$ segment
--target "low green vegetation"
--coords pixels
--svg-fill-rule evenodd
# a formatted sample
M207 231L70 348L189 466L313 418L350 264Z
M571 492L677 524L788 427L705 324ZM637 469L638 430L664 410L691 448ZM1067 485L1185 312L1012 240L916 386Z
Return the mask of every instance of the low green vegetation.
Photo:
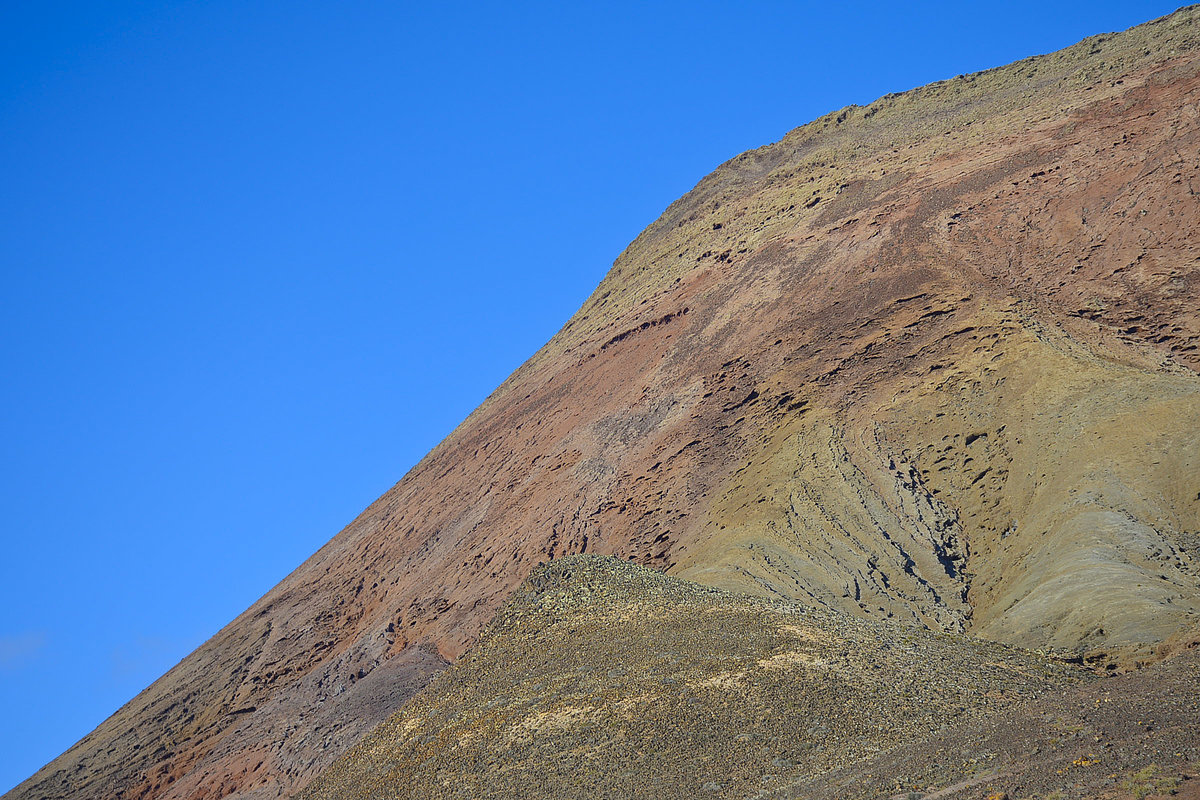
M1120 783L1121 788L1132 795L1135 800L1142 800L1152 795L1174 795L1182 783L1178 776L1164 774L1160 767L1155 764L1151 764L1131 774Z

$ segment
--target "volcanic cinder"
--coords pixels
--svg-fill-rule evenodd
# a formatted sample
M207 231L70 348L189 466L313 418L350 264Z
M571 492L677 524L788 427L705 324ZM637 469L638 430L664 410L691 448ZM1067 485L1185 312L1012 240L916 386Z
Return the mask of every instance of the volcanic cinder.
M720 166L630 244L575 317L406 476L278 586L8 798L272 798L297 794L345 798L374 779L381 797L406 774L412 797L483 796L489 764L509 797L543 784L551 796L746 796L751 783L778 796L878 796L919 785L968 796L1001 779L1055 791L1139 793L1189 786L1198 742L1184 727L1121 728L1197 706L1194 649L1200 602L1200 10L1191 8L1120 34L1092 37L1066 50L836 111ZM823 724L785 734L759 717L793 714L825 690L842 705L868 701L887 718L832 732ZM639 697L705 730L691 751L666 734L630 751L613 745L648 730L635 714ZM863 665L864 643L894 674L920 676L928 658L951 659L938 673L944 703L915 677L903 702ZM693 787L680 771L707 753L729 761ZM602 770L545 766L574 746L577 759L612 758ZM539 564L584 553L617 558L575 560L584 583ZM980 778L984 756L953 760L964 741L1005 762ZM444 744L422 721L437 718L466 737ZM1106 735L1130 743L1126 760L1099 753ZM553 610L586 587L611 599ZM563 676L582 668L612 672L611 684L584 676L568 687ZM715 643L702 654L679 632L683 624ZM544 661L513 671L538 641L547 645ZM495 700L496 714L468 731L464 720ZM1115 716L1066 720L1092 702ZM603 637L632 636L642 645L604 649ZM542 640L511 626L541 618ZM718 618L734 620L743 634L723 635ZM828 702L811 713L841 720Z

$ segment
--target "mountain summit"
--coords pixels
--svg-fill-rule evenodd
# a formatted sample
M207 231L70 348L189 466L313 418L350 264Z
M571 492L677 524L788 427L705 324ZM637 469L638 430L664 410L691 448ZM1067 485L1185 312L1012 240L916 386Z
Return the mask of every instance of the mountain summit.
M249 798L354 796L351 788L407 770L412 796L481 796L445 788L479 764L520 788L543 752L632 753L604 767L560 771L551 791L572 796L572 776L602 774L612 797L666 774L658 796L745 796L752 783L781 796L850 796L893 791L887 759L922 736L953 735L1011 755L1009 773L1108 791L1122 780L1175 781L1115 755L1083 783L1089 752L1072 768L1030 760L1004 729L1102 700L1109 683L1166 720L1168 706L1152 706L1159 674L1165 702L1195 706L1195 673L1187 653L1200 623L1200 11L1195 6L1120 34L1093 37L1062 51L839 110L721 165L635 239L576 316L405 477L266 596L7 798ZM720 729L684 754L621 716L643 701L688 725ZM1195 737L1144 731L1157 770L1200 760ZM932 744L906 761L924 781L977 788ZM730 760L690 788L670 783L675 758ZM771 727L764 719L811 710L814 722L803 730ZM834 724L855 701L881 718ZM1054 753L1083 728L1029 748ZM566 672L583 669L575 690L562 689ZM575 579L552 567L572 555ZM720 713L731 696L754 706ZM443 742L432 719L460 735ZM689 645L687 629L712 647Z

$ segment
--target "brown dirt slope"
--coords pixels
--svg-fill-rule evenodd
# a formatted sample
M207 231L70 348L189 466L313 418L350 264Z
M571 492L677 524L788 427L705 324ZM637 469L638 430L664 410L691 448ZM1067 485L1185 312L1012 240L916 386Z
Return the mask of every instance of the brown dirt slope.
M815 800L909 797L909 793L934 800L974 800L985 797L1036 798L1134 798L1176 796L1181 800L1200 797L1200 650L1193 638L1191 648L1173 658L1142 670L1049 692L1035 700L1019 703L986 717L962 720L848 767L839 768L814 779L801 780L766 795L775 800L800 797Z
M837 111L717 168L634 241L574 318L407 476L277 587L91 734L10 794L10 798L271 798L294 792L466 648L538 562L572 553L616 554L700 583L1022 646L1058 649L1116 669L1152 658L1160 642L1196 625L1200 614L1200 211L1200 12L1192 7L1123 33L1094 37L1066 50Z
M609 557L579 555L559 559L535 571L473 648L386 723L377 728L298 796L303 800L369 800L373 798L742 798L815 776L957 721L974 719L1059 687L1095 680L1086 674L1027 652L958 635L937 634L910 626L703 587Z

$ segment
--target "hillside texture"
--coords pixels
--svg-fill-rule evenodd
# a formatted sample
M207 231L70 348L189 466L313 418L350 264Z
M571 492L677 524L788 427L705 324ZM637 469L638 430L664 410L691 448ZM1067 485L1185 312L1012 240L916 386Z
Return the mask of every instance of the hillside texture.
M299 796L304 800L368 800L375 798L651 797L656 798L743 797L815 777L959 720L977 717L1085 678L1062 666L1006 646L818 609L704 588L608 557L582 555L557 560L535 572L474 648L387 723L380 726Z
M1113 674L1156 661L1193 635L1200 618L1200 10L1190 8L1123 33L1094 37L1063 51L843 109L718 167L639 236L566 326L401 481L279 585L85 738L6 798L271 798L293 795L472 646L537 563L592 552L637 562L678 578L839 620L829 634L862 639L858 625L906 626L933 649L965 634L1011 648L1040 649ZM730 642L730 653L768 659L787 637L767 630ZM895 744L923 721L924 705L884 722L875 747ZM968 670L952 671L965 713L1006 713L980 699ZM837 764L789 752L795 781ZM754 703L791 702L766 678L747 687Z
M1200 791L1200 648L1142 671L1107 680L1033 653L956 634L937 634L909 625L702 587L608 557L583 555L561 558L535 570L470 651L388 721L378 727L299 795L299 800L373 800L377 798L753 798L979 797L1128 796L1142 789Z

